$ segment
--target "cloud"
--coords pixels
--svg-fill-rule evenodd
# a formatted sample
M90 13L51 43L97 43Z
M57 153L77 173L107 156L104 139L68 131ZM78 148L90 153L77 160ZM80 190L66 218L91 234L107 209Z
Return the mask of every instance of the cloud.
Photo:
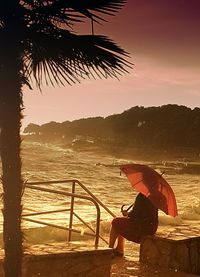
M127 4L121 12L115 17L110 19L110 23L96 29L103 33L107 32L109 36L116 38L117 41L134 55L141 55L155 59L166 66L174 66L195 67L200 66L200 57L199 53L200 45L200 38L199 34L200 26L200 18L199 14L200 8L200 0L155 0L151 1L147 0L129 0Z

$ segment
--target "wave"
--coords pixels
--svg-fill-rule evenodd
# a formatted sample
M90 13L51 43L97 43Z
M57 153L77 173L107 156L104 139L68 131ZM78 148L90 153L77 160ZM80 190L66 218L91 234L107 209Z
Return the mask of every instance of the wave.
M40 227L35 227L23 229L24 243L25 245L36 244L43 244L48 243L63 242L68 240L69 232L66 230L59 229L54 227L47 226L43 227L39 226ZM168 216L163 213L159 214L159 226L163 233L170 231L170 228L179 227L184 226L186 221L191 220L200 220L200 201L194 205L186 208L184 212L178 216L174 218L170 216ZM86 242L91 244L94 238L86 233L93 233L89 228L80 224L75 224L73 228L79 231L77 232L72 232L72 241L81 242ZM110 229L111 224L111 220L102 220L100 224L100 236L107 240L108 240ZM88 225L95 230L95 221L91 221ZM1 232L0 237L0 245L2 246L3 237ZM100 243L104 243L100 238Z
M185 207L183 212L181 216L183 218L181 219L188 220L200 220L200 199L197 199L197 200L193 202L194 203L188 205Z
M191 206L190 209L186 207L181 214L174 218L163 213L159 213L159 226L167 230L171 227L180 227L185 225L188 220L198 222L200 219L200 200L196 202L196 205ZM48 242L49 241L53 242L54 241L64 241L68 239L68 232L64 230L60 230L52 227L41 227L37 228L25 229L25 234L26 240L32 243L44 242L44 241ZM85 226L77 223L73 228L80 231L80 233L72 233L72 237L73 241L81 241L90 240L93 238L85 233L91 233L91 230ZM108 219L100 221L100 234L103 238L107 240L109 236L110 228L112 219ZM91 228L95 229L95 220L88 223Z
M188 221L192 221L196 223L199 223L200 219L200 199L196 198L194 198L194 201L185 206L177 217L173 218L173 217L162 214L159 215L159 224L163 226L169 225L172 226L180 225L185 223Z
M173 217L165 215L159 215L159 225L164 226L177 226L182 224L183 222L182 218L180 217L182 216Z
M63 242L68 240L69 232L66 230L59 229L54 227L47 226L43 227L39 227L23 229L23 233L24 243L25 245L36 244L43 244L48 243ZM74 229L78 230L80 232L72 232L72 241L94 241L95 237L93 236L87 235L87 233L93 234L93 233L90 229L79 224L74 225ZM110 225L110 221L102 221L100 225L100 236L107 240L107 239L109 235ZM0 237L0 246L4 245L3 244L3 236L1 232ZM94 229L95 229L95 222L90 222L90 227Z

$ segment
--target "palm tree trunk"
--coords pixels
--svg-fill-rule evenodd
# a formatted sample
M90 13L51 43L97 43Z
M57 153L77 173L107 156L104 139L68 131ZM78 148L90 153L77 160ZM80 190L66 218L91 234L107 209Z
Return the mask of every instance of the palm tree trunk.
M4 195L3 199L4 201L3 215L4 219L3 226L3 233L5 256L4 265L5 277L21 277L22 250L21 216L22 209L21 204L22 184L21 169L20 148L21 140L20 136L21 118L22 120L21 110L23 105L22 101L20 69L21 65L19 56L16 50L16 45L11 45L14 43L10 41L4 45L6 45L8 49L5 49L4 62L1 61L0 76L0 143L2 166L2 173L3 171L2 179Z

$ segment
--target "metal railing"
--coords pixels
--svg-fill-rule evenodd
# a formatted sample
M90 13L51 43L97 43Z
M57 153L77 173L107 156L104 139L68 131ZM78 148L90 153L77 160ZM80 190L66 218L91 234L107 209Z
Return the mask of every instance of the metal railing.
M99 239L100 238L107 243L107 242L100 234L100 206L108 213L113 217L115 216L96 196L89 191L87 187L83 185L80 181L75 179L71 180L60 180L40 182L27 182L25 186L26 189L31 189L64 196L71 198L70 207L69 209L63 209L47 211L38 212L26 213L22 215L23 220L24 220L44 225L49 226L68 231L68 240L70 243L72 236L72 232L78 233L82 233L82 231L73 228L73 222L74 216L86 226L92 233L84 232L84 235L92 236L95 237L95 247L98 247ZM75 207L75 198L83 199L92 202L96 209L96 229L94 229L74 211ZM54 213L58 213L60 212L69 212L69 223L68 227L65 227L40 220L32 219L34 218L28 218L34 216ZM46 185L57 184L71 184L71 192L66 192L62 190L53 189L44 187ZM83 189L88 195L76 194L76 187L77 185Z

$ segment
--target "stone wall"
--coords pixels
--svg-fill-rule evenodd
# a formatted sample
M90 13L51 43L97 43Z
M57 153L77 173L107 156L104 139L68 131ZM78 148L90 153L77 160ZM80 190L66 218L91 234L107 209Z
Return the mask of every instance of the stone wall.
M152 265L156 265L168 268L172 268L178 271L179 270L186 272L195 274L200 275L200 237L197 237L185 239L175 239L177 238L171 239L163 238L156 236L146 236L142 241L140 248L140 261Z

